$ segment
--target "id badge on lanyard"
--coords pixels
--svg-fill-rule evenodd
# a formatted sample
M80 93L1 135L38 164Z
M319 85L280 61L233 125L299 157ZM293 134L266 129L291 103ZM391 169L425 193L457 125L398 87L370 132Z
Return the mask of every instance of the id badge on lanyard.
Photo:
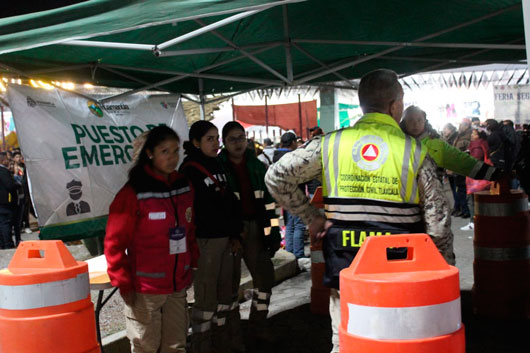
M170 255L185 253L187 250L186 238L185 227L177 227L169 228L169 251Z

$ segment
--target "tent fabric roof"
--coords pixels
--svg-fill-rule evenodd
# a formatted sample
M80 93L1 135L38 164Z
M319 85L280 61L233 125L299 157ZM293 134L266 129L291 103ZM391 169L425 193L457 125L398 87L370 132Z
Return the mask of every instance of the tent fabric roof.
M140 89L151 84L175 92L206 94L241 91L260 87L319 83L357 78L371 70L382 67L390 68L403 75L426 71L497 62L516 63L526 58L521 0L459 0L439 1L431 0L389 1L338 0L279 1L263 0L224 0L157 0L138 1L114 0L90 0L85 2L57 9L8 18L0 20L0 67L15 74L27 74L50 80L70 80L108 86ZM232 16L253 10L257 13L241 17L209 32L161 49L160 44ZM95 46L65 45L73 39L95 42L126 43L138 45L135 49Z

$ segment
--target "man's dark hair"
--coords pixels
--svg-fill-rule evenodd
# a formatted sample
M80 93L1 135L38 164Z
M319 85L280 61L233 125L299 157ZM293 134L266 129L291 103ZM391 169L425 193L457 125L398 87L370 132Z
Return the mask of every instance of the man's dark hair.
M394 101L400 98L403 92L402 88L398 80L398 76L394 71L385 69L378 69L363 76L359 85L358 93L360 105L363 113L377 112L386 113L390 104Z
M508 125L512 127L513 129L514 125L514 122L511 120L504 120L503 123L504 125Z
M296 142L297 138L295 134L291 132L285 132L281 137L281 146L284 147L289 147L294 143Z
M267 146L272 146L273 144L272 140L269 138L265 138L264 141L264 145Z

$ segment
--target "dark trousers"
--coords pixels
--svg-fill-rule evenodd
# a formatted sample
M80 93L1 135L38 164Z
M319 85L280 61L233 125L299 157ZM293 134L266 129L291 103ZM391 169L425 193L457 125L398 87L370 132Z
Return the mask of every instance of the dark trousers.
M455 178L455 186L456 192L455 205L454 209L461 211L465 215L469 215L470 213L467 202L467 191L465 181L465 176L456 175Z
M460 207L457 203L456 185L455 176L453 175L448 175L448 178L450 185L453 197L454 203L453 209L455 210L459 210L460 208Z
M20 243L21 239L21 230L24 212L25 207L24 203L20 203L15 210L14 214L13 215L13 221L12 227L13 225L13 231L15 238L15 246L16 246Z
M14 245L11 233L13 214L13 210L8 207L0 206L0 249L4 249L13 248Z

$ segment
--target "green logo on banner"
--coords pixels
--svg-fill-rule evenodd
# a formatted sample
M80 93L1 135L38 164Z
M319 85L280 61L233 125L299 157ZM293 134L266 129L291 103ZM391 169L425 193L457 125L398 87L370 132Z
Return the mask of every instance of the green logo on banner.
M103 112L99 105L96 102L92 101L87 101L87 105L91 113L95 115L100 118L104 117L103 116Z

